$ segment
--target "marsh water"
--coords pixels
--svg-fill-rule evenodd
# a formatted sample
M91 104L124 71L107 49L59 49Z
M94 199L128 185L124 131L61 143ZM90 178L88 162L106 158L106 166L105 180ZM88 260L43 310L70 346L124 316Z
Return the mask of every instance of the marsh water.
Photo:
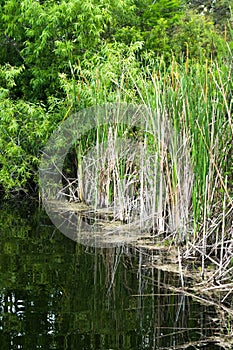
M130 246L120 246L113 248L91 248L78 244L66 237L53 226L45 212L33 202L2 202L0 207L0 350L27 349L73 349L82 350L97 349L101 350L120 349L128 350L149 349L222 349L209 340L216 332L213 320L215 316L214 311L209 307L201 305L184 295L171 292L167 286L180 286L180 281L177 275L152 268L150 264L151 255Z

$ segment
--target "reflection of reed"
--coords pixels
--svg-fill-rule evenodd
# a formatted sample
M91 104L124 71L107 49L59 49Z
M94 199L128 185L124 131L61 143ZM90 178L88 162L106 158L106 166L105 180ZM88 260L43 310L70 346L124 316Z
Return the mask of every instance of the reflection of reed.
M0 215L2 224L1 231L0 278L1 340L5 342L3 348L22 348L23 344L43 341L47 348L83 348L103 350L107 348L132 349L182 349L199 343L204 346L203 340L211 348L215 343L223 348L232 347L232 339L228 336L212 336L217 332L231 332L231 324L226 312L214 313L214 304L200 305L192 301L190 287L184 277L184 289L182 285L179 273L159 270L152 267L152 263L162 266L165 259L164 251L153 251L125 246L110 249L86 247L72 242L59 234L54 235L54 227L46 216L38 212L34 217L28 209L28 205L23 213L21 201L19 207L20 216L15 210L5 211L2 204ZM72 226L79 216L64 209L64 214ZM28 330L22 337L22 330ZM215 284L212 289L221 287Z
M138 256L138 294L134 296L138 299L137 307L141 325L145 326L145 322L149 320L148 328L142 340L141 347L143 348L150 343L150 349L169 349L173 348L178 349L187 348L199 342L192 340L201 333L205 340L206 344L219 344L220 338L214 336L216 323L212 321L208 311L208 306L202 306L202 313L196 316L192 314L192 302L189 296L182 292L184 287L179 275L180 274L167 272L151 267L151 256L147 255L145 251L139 251ZM150 299L150 311L146 308ZM198 316L198 322L194 319ZM205 343L201 340L200 344Z

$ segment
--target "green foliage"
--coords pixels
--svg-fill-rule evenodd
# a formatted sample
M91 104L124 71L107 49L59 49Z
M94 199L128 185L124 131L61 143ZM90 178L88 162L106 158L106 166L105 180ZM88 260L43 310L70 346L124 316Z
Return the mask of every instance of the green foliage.
M170 60L172 51L178 53L184 50L185 42L189 42L191 48L189 52L197 56L201 54L207 55L211 50L217 50L219 38L213 30L213 24L203 16L196 15L191 13L184 15L184 10L180 0L158 0L153 2L148 0L96 1L92 0L46 1L26 0L19 2L15 0L8 0L3 2L1 9L1 37L0 64L10 63L15 66L24 65L25 69L18 84L17 94L31 101L47 100L51 95L61 98L63 91L59 83L59 73L65 74L69 77L73 75L70 66L76 65L80 62L94 63L93 59L104 47L109 48L109 44L114 45L115 41L122 45L129 46L138 42L143 42L143 46L138 54L138 58L149 51L156 55L162 55Z
M1 68L0 75L1 86L0 93L0 185L7 191L11 189L24 189L28 186L28 181L37 183L37 170L42 148L51 132L59 120L62 109L56 101L50 100L50 108L46 111L44 105L34 104L20 100L13 100L11 95L13 95L12 90L15 85L15 78L22 74L23 67L15 68L8 65Z
M131 103L136 97L136 92L133 86L131 76L135 77L141 72L140 64L136 58L137 53L142 47L142 42L138 42L127 47L126 45L117 43L111 44L112 43L107 44L97 53L92 56L92 60L90 61L85 57L83 61L77 64L74 64L71 68L73 74L72 78L65 74L60 74L60 84L64 90L69 105L76 110L108 102L114 102L118 100L120 96L122 101ZM122 94L122 89L125 92Z
M71 74L69 65L82 59L84 55L90 59L94 53L98 52L103 43L102 41L112 24L117 26L116 20L114 16L116 8L116 17L127 10L128 1L122 1L118 2L114 1L81 1L75 0L57 2L53 1L46 1L41 4L37 1L33 0L27 0L20 2L20 6L15 0L8 0L3 7L3 29L6 35L10 38L14 38L14 43L17 48L16 56L19 54L26 68L25 77L25 86L23 86L23 93L27 98L34 99L45 99L50 95L59 92L59 86L58 73L62 72L67 74ZM30 85L30 90L25 89Z
M183 16L182 21L182 25L176 27L175 32L172 39L173 41L173 50L177 57L181 54L195 58L210 58L211 55L216 54L221 38L217 35L215 31L213 22L212 22L204 17L191 11L187 11Z
M135 19L128 24L128 28L136 27L138 31L137 35L134 40L143 40L145 44L145 49L153 50L156 54L167 51L168 53L171 48L169 44L169 37L174 25L177 23L181 14L180 7L180 0L167 1L169 0L163 0L153 1L143 0L141 1L135 1L134 4L135 7L134 12Z

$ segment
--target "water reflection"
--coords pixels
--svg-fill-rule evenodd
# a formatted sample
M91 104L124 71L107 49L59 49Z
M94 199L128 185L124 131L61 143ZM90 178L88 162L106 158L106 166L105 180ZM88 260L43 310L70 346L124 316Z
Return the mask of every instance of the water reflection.
M0 214L0 335L2 350L17 349L120 349L128 350L145 349L169 349L182 348L193 349L199 344L199 349L204 349L204 340L213 334L213 310L192 302L187 296L176 294L171 294L165 286L170 285L180 285L179 277L173 274L149 268L150 256L130 247L107 248L103 249L86 247L71 241L54 228L45 213L31 203L10 205L2 203ZM212 343L210 349L221 349Z

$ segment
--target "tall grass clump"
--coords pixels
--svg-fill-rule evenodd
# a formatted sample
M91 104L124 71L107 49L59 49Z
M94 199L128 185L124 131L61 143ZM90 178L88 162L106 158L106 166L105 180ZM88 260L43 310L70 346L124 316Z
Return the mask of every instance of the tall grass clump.
M162 113L166 116L165 121L174 134L169 136L173 144L172 148L176 155L176 160L171 157L167 171L169 178L168 182L176 187L177 191L172 194L176 197L180 191L178 203L183 197L183 212L188 213L182 217L193 222L182 233L183 242L187 242L187 254L201 254L203 259L203 267L208 261L210 256L215 256L217 262L225 257L230 265L229 257L232 253L230 241L232 237L232 190L233 186L232 177L232 141L233 137L232 114L232 64L215 60L193 61L186 58L185 62L179 63L174 59L170 66L166 66L163 60L158 61L153 68L142 73L141 77L134 81L142 102L158 115ZM168 213L170 218L177 213L170 197L169 205L174 209ZM183 156L179 152L182 144L185 149ZM177 169L180 165L183 173L178 176Z
M187 56L179 59L173 58L169 64L163 58L147 59L147 65L141 68L135 57L136 48L131 48L127 58L120 54L114 55L114 46L104 53L106 59L99 62L88 70L82 70L80 65L74 68L80 78L76 80L75 91L73 82L63 79L64 86L68 94L71 107L76 105L72 97L75 93L79 102L88 101L86 106L115 104L116 108L112 124L100 126L84 137L75 149L77 168L75 186L81 187L75 200L83 200L96 207L106 207L112 210L114 218L127 223L136 223L142 231L149 232L155 237L168 239L185 244L185 256L201 256L202 271L209 261L215 262L221 276L226 264L230 267L232 229L231 225L233 185L232 168L232 141L233 135L232 112L232 64L230 59L208 58L193 59ZM141 111L140 117L143 122L143 130L134 126L130 126L121 121L121 103L132 104ZM228 57L232 55L229 47ZM135 117L132 113L131 120Z
M189 209L191 202L193 176L191 168L190 157L188 153L189 142L189 134L184 130L178 129L171 117L171 112L164 100L165 92L162 80L156 80L154 74L140 74L139 70L132 74L128 67L118 80L114 82L116 92L115 97L114 113L108 120L112 122L108 125L102 125L92 130L81 140L75 150L77 167L75 176L68 184L72 184L71 198L93 205L96 209L105 207L113 212L114 218L135 226L142 231L165 236L168 235L175 240L183 241L187 231L191 230ZM125 108L123 102L132 100L134 107L128 125L122 116L128 113L128 107ZM108 111L108 101L106 101L106 111Z

